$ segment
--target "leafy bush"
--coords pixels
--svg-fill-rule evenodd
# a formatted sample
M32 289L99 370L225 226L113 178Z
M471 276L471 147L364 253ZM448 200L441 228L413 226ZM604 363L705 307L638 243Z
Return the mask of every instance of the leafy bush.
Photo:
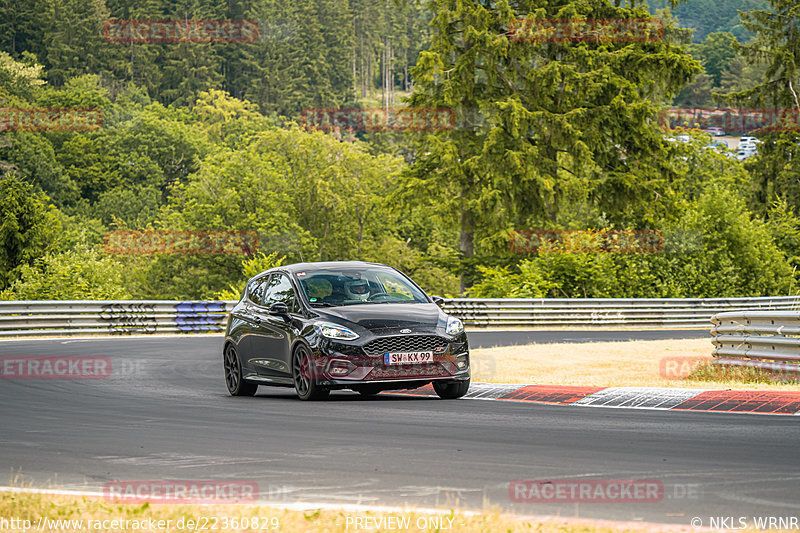
M529 259L522 260L514 271L507 268L479 268L484 278L469 290L472 297L726 297L787 294L793 290L795 277L793 269L779 243L792 243L797 230L793 219L777 218L773 225L753 218L746 208L744 198L724 189L709 190L690 206L676 224L664 230L665 246L662 252L645 254L570 253L554 252L540 253Z
M241 264L242 270L242 278L239 283L233 284L229 284L227 288L212 293L211 298L218 300L237 300L241 297L244 285L246 281L263 271L268 270L281 265L285 259L285 256L278 257L278 253L274 252L268 255L258 252L251 258L243 260Z
M75 249L61 253L49 253L38 259L31 265L23 265L19 276L6 291L0 292L0 300L78 300L127 299L131 297L124 285L124 271L114 259L84 245L79 245Z
M423 253L396 237L388 237L376 244L368 243L364 251L363 259L367 261L381 262L398 269L410 277L428 293L448 297L459 295L459 278L437 263L445 260L449 252L447 249L430 246L427 253Z
M54 210L47 206L48 198L42 194L35 192L34 187L13 174L0 176L0 289L4 288L18 277L20 268L31 263L45 253L58 229L54 214Z

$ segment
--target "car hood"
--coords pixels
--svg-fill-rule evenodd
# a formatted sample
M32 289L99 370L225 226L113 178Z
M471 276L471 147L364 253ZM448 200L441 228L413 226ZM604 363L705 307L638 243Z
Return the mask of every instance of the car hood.
M346 321L372 331L403 329L435 329L441 320L445 321L445 315L436 304L415 304L387 303L385 304L360 304L328 308L317 308L313 309L324 319L328 317Z

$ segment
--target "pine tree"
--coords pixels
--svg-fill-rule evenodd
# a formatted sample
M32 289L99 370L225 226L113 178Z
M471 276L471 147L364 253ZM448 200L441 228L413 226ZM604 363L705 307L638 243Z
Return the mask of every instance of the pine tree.
M159 44L141 43L131 40L131 42L117 42L109 43L108 68L112 73L112 78L120 88L131 82L139 86L145 87L150 95L159 94L164 73L160 66L166 51L173 44ZM106 0L110 20L131 21L161 20L174 18L167 12L163 0L138 0L134 3L123 0Z
M263 112L268 113L293 114L308 106L304 89L313 83L303 65L304 61L308 54L320 53L319 48L304 49L299 40L306 29L306 22L301 14L299 2L288 3L277 0L258 0L245 12L246 18L257 22L259 26L259 38L257 42L245 44L241 48L241 61L238 68L240 81L231 82L230 88L233 95L241 93L242 97L258 104ZM312 40L308 46L314 45Z
M199 92L221 87L223 79L222 68L222 59L219 50L229 44L189 42L162 44L163 58L159 65L163 71L163 80L158 93L152 95L163 103L190 104L194 103ZM168 18L184 20L219 20L225 17L224 2L204 0L166 0Z
M318 104L334 107L343 105L347 101L352 101L352 89L354 81L352 71L352 61L354 46L354 29L352 20L349 14L348 0L332 0L325 2L318 2L321 31L319 38L323 41L325 56L323 76L328 80L330 93L326 96L326 100L318 100Z
M752 61L766 66L762 82L753 88L725 95L726 99L745 107L766 107L776 122L765 129L754 132L763 142L759 145L759 156L748 161L748 168L753 176L756 190L755 195L756 208L763 210L778 197L787 198L795 211L800 213L800 103L800 5L794 0L768 0L772 10L755 10L742 14L742 22L748 30L756 35L753 41L740 47L744 56Z
M430 3L435 31L430 50L422 52L413 71L415 86L410 105L429 108L448 107L456 111L456 128L426 136L416 148L416 163L405 176L399 197L418 204L435 206L434 215L445 216L460 229L459 247L467 264L476 253L496 257L506 246L506 230L531 224L556 224L562 203L574 196L586 195L618 224L644 221L636 218L646 204L658 203L657 191L669 178L669 171L658 162L666 144L655 119L661 99L675 94L699 69L699 64L668 39L654 38L646 42L557 42L537 41L514 31L514 19L648 19L646 10L614 7L602 1L562 5L540 0L506 3L435 0ZM462 278L462 290L470 283L468 274Z
M45 10L45 0L4 0L0 5L0 18L3 22L0 26L0 49L8 52L13 56L18 58L23 51L27 51L42 59L45 55L43 46L45 39L44 28L41 15Z
M800 34L800 4L793 0L768 0L772 10L756 10L742 13L742 24L756 36L753 41L738 48L747 59L767 64L764 82L757 87L731 96L739 100L748 99L777 106L791 106L800 111Z
M103 0L45 0L43 25L45 32L45 60L49 81L55 86L61 86L67 79L83 74L106 74L105 62L108 45L101 37L102 28L108 16Z

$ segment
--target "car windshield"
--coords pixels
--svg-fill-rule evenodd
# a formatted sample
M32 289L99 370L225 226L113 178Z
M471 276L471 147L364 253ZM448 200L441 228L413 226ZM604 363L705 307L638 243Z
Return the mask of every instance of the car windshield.
M295 274L300 286L311 306L317 307L340 306L362 304L408 303L429 303L424 293L398 272L387 268L370 267L350 268L300 271Z

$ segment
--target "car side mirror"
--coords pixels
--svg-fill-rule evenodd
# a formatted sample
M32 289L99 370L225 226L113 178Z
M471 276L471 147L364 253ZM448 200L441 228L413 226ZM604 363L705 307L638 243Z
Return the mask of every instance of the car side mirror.
M445 300L441 297L437 296L433 296L431 297L434 303L439 307L443 309L445 305Z
M269 314L273 315L284 316L288 316L289 312L288 306L282 302L276 302L271 304L269 308Z

